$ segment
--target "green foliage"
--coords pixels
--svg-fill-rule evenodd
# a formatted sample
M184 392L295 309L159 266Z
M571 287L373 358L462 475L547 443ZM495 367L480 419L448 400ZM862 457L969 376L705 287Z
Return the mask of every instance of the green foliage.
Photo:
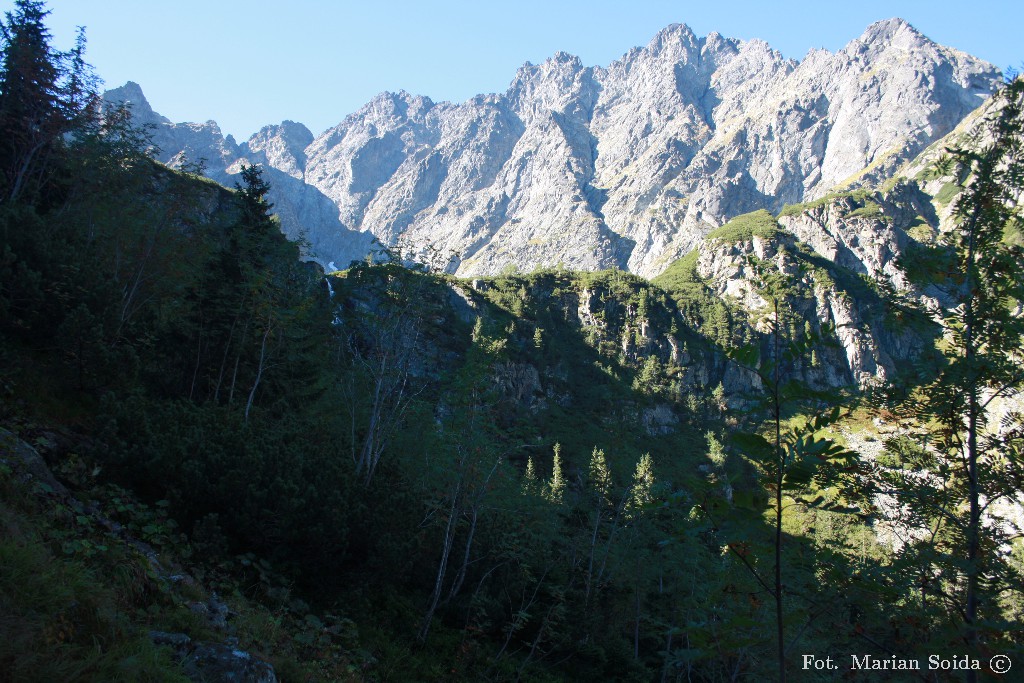
M713 292L698 274L696 267L699 254L698 250L694 249L684 257L674 262L661 274L652 280L653 284L665 290L675 301L686 323L693 328L699 330L703 337L722 348L730 348L740 341L744 332L743 317L738 310Z
M649 510L655 502L655 491L656 479L653 466L653 461L649 453L644 453L637 464L633 477L633 481L627 508L633 515L642 514L645 510Z
M930 620L960 637L974 657L993 648L1020 647L1020 640L1005 635L1020 628L996 624L1022 602L1020 569L999 548L1007 545L1006 525L993 501L1017 497L1024 483L1020 459L1021 415L1008 404L993 427L993 413L1000 398L1019 395L1021 385L1020 363L1024 353L1024 323L1016 311L1024 300L1024 254L1018 242L1022 223L1018 201L1024 188L1024 82L1017 78L998 94L999 105L978 133L937 165L940 173L964 180L953 207L954 227L942 236L943 250L925 264L945 275L937 283L955 305L943 319L943 336L932 359L935 365L899 407L930 428L930 434L913 442L897 438L887 443L892 465L881 473L895 489L914 500L908 525L928 532L915 540L906 556L920 585L922 609Z
M914 240L909 240L907 247L898 262L899 267L905 272L909 280L917 284L925 285L943 280L954 266L954 254L948 247L940 244L929 244Z
M689 286L702 282L696 269L699 251L695 248L683 257L675 261L662 273L652 279L652 283L668 291L679 291Z
M146 142L119 111L65 141L75 149L49 170L62 182L0 206L0 331L5 359L22 368L0 378L41 422L72 418L91 436L84 448L92 474L77 473L82 459L62 454L67 476L86 487L103 478L106 515L160 552L190 554L204 565L196 571L225 594L241 593L274 606L274 617L254 605L236 607L242 645L261 642L283 675L343 680L348 662L377 660L381 676L450 678L451 664L468 677L598 677L661 670L664 624L680 615L686 592L659 598L673 562L657 546L671 522L654 511L670 476L685 476L690 459L669 456L693 441L693 428L682 422L672 434L645 434L641 414L657 400L676 408L679 397L666 334L684 335L670 300L641 279L617 270L589 275L552 271L498 278L487 292L471 294L478 324L460 319L450 305L450 280L390 264L358 266L331 279L335 299L329 300L317 268L298 263L299 249L280 235L259 169L246 167L235 193L156 165L139 150ZM120 551L84 516L48 551L67 562L102 565ZM153 624L204 635L186 608L146 605ZM585 494L587 455L605 453L600 500ZM126 583L177 600L166 580L144 573ZM584 673L548 664L573 657L585 639L592 657ZM413 622L429 647L415 654L392 645L405 639ZM585 291L594 320L583 331L575 314ZM337 612L361 614L359 644ZM531 390L524 368L533 368L552 395ZM296 593L318 603L314 616L291 605ZM519 485L530 462L539 486ZM374 650L363 659L347 654L360 645ZM629 624L630 637L605 623ZM651 461L664 462L655 483Z
M50 44L51 36L43 21L50 12L40 0L18 0L0 25L0 177L0 205L21 200L50 202L59 191L60 162L67 150L69 137L80 130L89 121L97 82L84 60L84 35L80 29L75 49L67 52L56 51Z
M283 238L266 197L269 187L257 167L244 167L235 198L238 209L237 219L227 227L226 239L216 245L201 277L185 295L189 305L186 326L175 329L172 334L192 337L194 353L180 359L173 375L179 383L175 390L198 402L208 401L234 406L241 410L246 420L262 395L296 394L304 386L307 400L314 400L319 388L315 365L322 360L315 345L323 343L328 311L322 303L322 290L318 274L298 262L298 247Z
M865 205L854 210L848 215L851 217L857 217L876 220L882 220L886 217L880 205L873 202L866 202Z
M947 205L954 200L962 189L962 188L958 183L948 182L943 184L933 199L940 204Z
M69 681L118 681L147 680L175 682L188 680L177 670L169 653L152 645L143 631L117 615L118 597L79 561L61 559L52 555L45 544L34 538L0 540L0 601L4 606L5 617L0 628L0 663L10 681L64 680ZM107 648L95 648L96 639L108 642Z
M728 243L747 241L756 236L763 239L772 239L779 231L779 227L773 215L762 209L735 217L719 228L711 232L706 236L706 240Z
M598 498L609 504L613 485L610 471L603 451L595 447L592 453L589 464L587 480L588 486Z
M880 207L872 199L872 191L865 189L829 193L819 199L809 202L785 205L779 215L790 217L795 217L808 212L821 209L838 200L847 200L853 202L853 210L851 215L863 215L873 218L881 217ZM863 210L862 214L856 212Z
M944 624L933 601L919 611L910 577L945 590L957 583L936 578L966 571L951 559L964 537L944 529L896 559L876 542L858 486L862 466L836 437L841 397L812 382L828 359L833 330L814 323L813 287L834 287L859 300L871 321L900 314L883 289L794 246L766 211L739 216L709 237L714 240L772 239L798 266L797 278L769 275L767 266L751 258L761 294L774 305L755 320L711 292L698 275L695 250L650 283L626 272L570 273L559 267L525 275L510 269L474 288L443 275L447 256L427 253L425 267L365 263L330 277L331 299L318 268L299 262L300 248L281 237L259 168L245 167L235 193L157 165L144 156L145 138L116 110L102 121L77 119L74 134L50 139L52 153L26 191L0 205L0 419L17 421L29 433L56 421L85 434L76 450L51 453L58 473L124 531L165 555L192 560L198 580L230 598L241 646L266 651L283 679L498 680L768 680L777 623L808 651L848 656L867 636L888 643ZM52 680L180 680L172 662L144 636L151 627L210 635L173 582L150 569L91 514L65 507L48 522L12 511L13 468L1 459L0 555L1 667L27 679L30 665ZM889 483L934 468L962 489L954 467L937 455L934 441L892 440L878 480ZM1019 293L1001 285L1022 239L1010 220L978 303L1011 312ZM958 271L936 262L959 253L956 244L937 248L921 235L921 281ZM953 500L941 486L918 485L911 521L933 523L925 505ZM757 378L764 398L727 393L726 357L740 377ZM838 195L854 216L880 217L870 194ZM1021 611L1018 603L991 601L985 614L994 624ZM1018 546L993 576L1006 584L1021 571ZM1013 345L993 326L983 341L995 353ZM992 457L991 474L1012 483L1013 465ZM967 321L952 321L946 345L962 341ZM88 69L64 61L55 83ZM987 448L1013 461L1019 443ZM1019 357L992 366L1004 375ZM53 491L39 490L31 500L53 500Z
M73 456L62 462L58 474L91 501L87 507L38 483L33 488L15 460L13 468L0 467L0 600L6 617L0 621L0 666L11 681L186 681L176 654L152 643L150 632L187 633L194 640L216 641L224 637L189 606L209 601L212 587L229 600L238 647L272 660L280 677L289 674L305 678L315 672L335 680L347 680L345 673L358 669L353 622L337 616L310 613L309 606L291 596L286 581L272 572L269 564L250 555L230 558L224 545L204 546L188 541L168 515L169 501L148 505L120 486L99 483L99 468L85 457ZM190 573L206 587L185 576Z
M557 504L562 502L566 491L566 484L561 457L561 452L560 444L556 443L554 446L554 451L552 463L552 475L548 485L548 495L552 501Z
M135 572L142 572L136 555L98 523L92 513L67 505L49 486L26 475L17 458L8 460L14 437L5 431L0 442L0 601L5 616L0 622L0 667L9 681L65 680L86 681L130 680L185 681L169 654L149 641L146 625L129 616L144 598L141 585L132 580Z
M784 682L792 659L786 636L787 624L804 615L807 606L794 607L793 573L807 571L807 567L793 567L792 554L783 550L785 511L795 505L808 509L817 508L836 511L857 511L847 502L856 498L856 479L849 474L856 470L858 455L819 433L839 420L841 395L812 391L799 375L813 345L819 341L809 325L799 326L799 318L783 303L793 297L791 281L751 256L749 262L759 292L769 303L767 344L750 344L730 349L729 359L744 371L758 378L763 389L760 398L764 427L732 432L732 446L751 464L767 497L757 490L724 488L719 484L725 469L720 445L712 433L707 435L714 468L709 474L711 487L699 508L711 525L727 524L731 539L726 547L774 601L777 679ZM773 541L767 549L752 545L749 539L759 535L764 516L771 516ZM769 552L773 558L771 579L763 564ZM795 422L784 421L784 415L813 415Z

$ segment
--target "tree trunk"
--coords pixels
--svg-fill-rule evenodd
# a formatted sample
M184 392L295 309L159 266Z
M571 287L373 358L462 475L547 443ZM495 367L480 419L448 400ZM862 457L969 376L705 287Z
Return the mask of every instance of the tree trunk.
M455 529L458 516L462 515L458 504L461 497L462 479L461 473L454 489L443 541L442 551L434 586L431 596L431 600L425 615L418 637L420 642L425 642L430 629L433 617L439 604L451 552L454 543Z
M968 552L967 563L967 585L965 605L966 639L972 654L977 652L978 639L977 622L979 595L981 514L978 463L977 436L979 416L979 379L976 365L974 281L976 277L975 266L975 253L978 209L976 209L968 226L967 270L965 287L967 291L964 302L964 339L966 368L968 373L966 391L968 404L967 409L967 466L969 514L967 533ZM967 681L973 683L978 679L974 670L968 670Z
M255 394L260 383L266 366L266 352L267 340L273 328L272 319L268 316L266 328L262 340L257 372L253 385L249 393L244 413L244 422L247 423L249 415L254 399Z
M779 303L777 298L773 300L774 305L775 327L773 337L775 352L774 382L772 391L775 428L775 443L777 463L775 506L775 527L774 550L775 557L774 578L774 592L776 612L777 648L779 675L779 683L786 683L785 654L782 567L782 547L783 487L786 462L781 440L781 413L780 398L781 371Z

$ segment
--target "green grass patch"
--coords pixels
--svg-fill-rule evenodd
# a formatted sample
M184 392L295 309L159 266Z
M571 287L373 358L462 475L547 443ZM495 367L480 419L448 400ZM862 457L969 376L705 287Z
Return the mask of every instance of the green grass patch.
M894 175L879 186L878 190L881 194L885 195L892 191L899 183L907 179L901 175Z
M943 205L947 205L953 201L955 197L959 194L962 188L959 184L952 182L946 182L936 194L934 198L935 202Z
M937 231L922 217L918 216L916 222L906 230L908 236L918 242L926 244L931 244L935 242L938 235Z
M734 218L721 227L708 234L706 239L727 243L732 243L749 240L755 236L770 240L780 231L775 218L767 211L762 209L749 213L740 215Z
M864 203L866 204L850 213L850 217L859 217L877 220L883 220L885 216L880 205L870 201Z
M863 189L844 192L833 192L813 201L794 204L786 204L780 212L779 216L795 217L801 215L806 212L822 208L835 200L843 198L850 198L862 207L866 206L871 196L870 191Z
M679 291L702 281L697 272L697 262L699 255L698 249L693 249L683 257L675 261L662 273L652 279L652 283L668 291Z
M132 624L122 610L127 596L104 581L102 576L82 561L56 553L46 541L25 529L34 525L33 520L4 509L5 522L17 520L18 536L0 540L0 601L4 616L0 623L0 669L5 671L9 681L155 681L171 683L185 683L187 679L173 661L169 650L155 646L148 638L144 629Z

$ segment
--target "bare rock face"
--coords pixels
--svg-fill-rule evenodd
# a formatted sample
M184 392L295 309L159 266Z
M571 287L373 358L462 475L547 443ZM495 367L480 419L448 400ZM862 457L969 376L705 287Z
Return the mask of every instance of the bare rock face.
M248 142L242 145L241 150L250 159L251 163L259 163L276 169L298 180L302 180L306 162L305 149L312 143L314 136L304 125L287 120L278 125L266 126L251 137Z
M272 666L247 652L229 645L204 643L197 646L185 659L183 669L191 681L226 683L277 683L278 679Z
M713 34L700 38L684 25L672 25L606 68L584 66L578 58L560 52L540 65L524 64L505 93L478 96L462 104L439 103L405 93L384 93L316 138L298 123L266 127L241 146L221 136L215 124L172 124L153 112L134 83L108 93L108 99L132 102L140 118L155 125L161 160L173 163L205 157L210 177L229 182L241 162L266 164L285 232L308 236L313 258L340 266L372 249L371 237L410 253L451 253L447 269L463 276L496 273L510 264L524 271L554 265L590 270L616 266L650 277L693 248L705 234L734 216L763 208L776 213L786 204L816 199L834 188L874 182L894 171L951 130L983 101L999 80L998 69L960 52L937 45L900 19L878 22L839 52L811 51L802 62L785 59L761 40L740 41ZM820 247L842 255L854 234L822 237Z
M857 211L855 200L849 197L840 197L821 206L807 210L796 216L780 216L778 220L781 227L793 234L819 254L837 265L880 282L886 282L898 291L908 290L910 286L903 270L897 266L897 258L905 252L908 237L904 231L893 226L891 219L881 216L874 217L850 215Z

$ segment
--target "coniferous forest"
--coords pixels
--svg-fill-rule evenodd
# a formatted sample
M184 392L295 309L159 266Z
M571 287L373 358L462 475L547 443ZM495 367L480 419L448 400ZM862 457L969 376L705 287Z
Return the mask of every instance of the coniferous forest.
M20 0L2 22L0 73L0 679L15 681L453 681L765 681L1014 680L1024 669L1024 542L1019 535L1024 440L1017 398L1024 383L1024 235L1019 201L1024 189L1022 79L1008 79L974 134L957 139L928 169L931 178L948 178L950 218L939 230L922 224L900 267L939 304L934 309L826 260L795 242L765 210L737 218L708 239L776 245L772 257L749 252L743 265L763 306L753 312L717 295L698 271L696 251L650 281L622 271L576 272L552 268L467 281L405 259L399 251L328 274L281 233L260 167L245 166L234 189L154 162L146 129L133 126L130 109L102 103L82 35L68 52L52 44L42 1ZM828 380L842 332L814 316L815 288L826 288L863 307L865 320L913 349L898 375L868 386ZM821 200L875 218L906 179Z

